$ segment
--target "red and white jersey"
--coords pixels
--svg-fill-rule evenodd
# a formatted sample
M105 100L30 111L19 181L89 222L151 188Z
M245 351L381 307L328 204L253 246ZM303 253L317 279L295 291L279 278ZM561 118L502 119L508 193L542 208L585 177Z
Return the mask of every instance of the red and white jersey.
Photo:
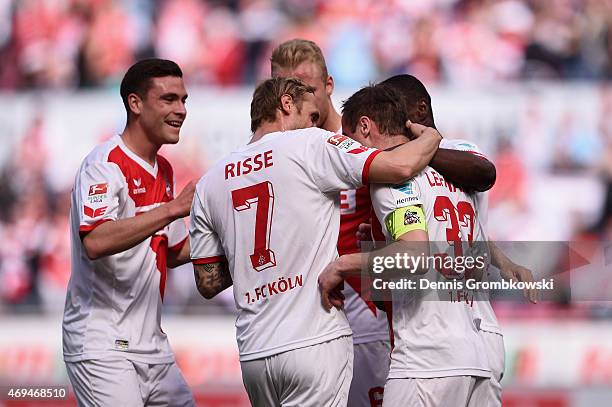
M167 160L158 155L153 167L129 150L118 135L94 149L84 160L77 174L71 198L71 213L72 271L67 293L63 321L63 351L65 361L71 362L119 356L146 363L168 363L174 360L166 335L160 327L162 301L166 277L166 259L168 250L179 251L186 242L187 230L182 220L177 220L129 250L92 261L87 256L80 237L104 222L134 217L173 199L174 193L173 171Z
M240 360L248 361L323 342L352 333L343 312L334 309L327 313L322 306L316 278L336 257L340 215L339 190L356 188L366 183L370 162L379 151L365 147L347 137L316 128L304 129L266 134L263 138L232 153L213 166L198 183L192 209L190 233L191 256L195 264L203 264L227 259L233 282L234 296L239 313L236 324Z
M496 333L502 335L502 332L488 297L488 293L482 290L475 292L475 299L473 307L474 315L480 330ZM443 139L439 146L442 148L452 149L470 152L478 156L486 158L475 144L471 142L463 140L451 140ZM486 230L487 226L488 200L488 192L483 193L476 193L473 195L475 200L475 208L479 215L479 220Z
M386 313L377 309L371 300L366 299L367 295L362 295L362 285L360 277L348 277L345 283L343 293L345 295L344 310L353 333L353 344L360 344L383 340L389 341L389 329ZM338 242L338 253L341 255L360 252L360 250L356 235L360 223L370 223L372 210L370 198L369 186L364 186L357 189L345 190L340 192L340 230Z
M417 291L409 290L392 290L393 308L392 322L394 339L389 378L427 378L466 375L490 377L490 370L483 343L474 319L473 299L466 301L467 290L456 291L442 290ZM465 193L448 182L434 169L426 167L420 174L406 183L397 186L371 185L372 202L378 221L384 226L386 218L396 210L410 206L422 205L425 214L429 239L432 243L430 256L470 256L469 243L486 241L485 229L479 221L480 214L473 196ZM448 281L441 272L432 267L426 277L434 281ZM383 226L387 241L391 241L389 231Z

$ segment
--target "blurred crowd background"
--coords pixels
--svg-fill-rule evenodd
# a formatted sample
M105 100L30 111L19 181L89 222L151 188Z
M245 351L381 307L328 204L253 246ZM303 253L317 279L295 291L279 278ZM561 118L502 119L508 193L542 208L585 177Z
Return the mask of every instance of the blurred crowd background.
M219 92L251 88L256 81L268 75L271 50L281 41L296 37L312 39L321 45L339 94L397 73L412 73L434 89L434 108L438 100L457 107L457 98L448 95L454 89L482 89L504 85L506 89L520 89L520 110L494 126L492 134L466 134L449 125L445 136L475 138L482 143L498 167L498 181L491 193L491 228L494 238L505 240L569 240L581 236L611 238L612 121L612 2L605 0L433 0L429 1L303 0L150 0L0 0L0 90L8 102L12 95L47 95L47 105L54 105L48 95L58 92L107 92L115 95L124 71L139 58L156 56L175 60L182 66L189 89L215 89ZM6 153L0 157L0 267L0 311L61 310L63 295L69 276L70 262L68 231L69 182L59 182L50 164L57 154L53 133L46 124L49 108L34 108L21 127L8 125L4 131ZM551 214L547 202L538 204L540 210L529 210L532 191L555 181L554 174L573 179L574 187L593 195L588 212L564 211L565 220L538 218L539 214ZM588 115L582 114L569 98L551 114L547 98L540 98L535 84L563 88L577 85L591 94ZM190 273L178 273L168 289L181 291L176 295L167 295L170 310L180 311L195 303L198 310L203 306L193 287ZM204 173L207 160L193 157L173 159L181 184ZM195 146L195 155L216 159L213 142ZM109 132L87 136L98 141L121 129L119 122L109 124ZM515 227L527 214L531 224L524 229ZM479 95L467 94L459 103L468 104ZM552 233L520 233L541 229L557 231Z
M61 361L59 323L70 272L69 195L79 162L96 144L123 129L125 116L117 87L127 68L138 59L154 56L175 60L183 68L189 93L188 114L178 146L162 150L174 166L179 187L203 174L210 163L248 139L250 97L255 83L269 75L269 59L274 46L296 36L313 40L321 46L336 85L334 100L336 107L361 86L402 72L421 78L431 91L437 126L445 137L470 139L478 143L497 167L498 179L491 192L488 225L492 239L503 241L570 241L595 242L581 254L595 259L598 242L612 242L612 0L147 0L0 0L0 273L0 319L12 321L0 335L0 381L21 369L25 380L67 381ZM517 398L506 406L540 405L520 401L526 389L544 389L543 401L560 388L582 388L572 403L563 392L554 407L597 405L612 398L612 391L593 400L594 384L612 385L612 342L600 340L611 334L610 250L602 255L604 267L592 269L590 293L603 289L596 301L570 301L569 292L556 292L553 300L534 306L519 302L522 293L499 297L494 304L506 335L507 369L505 379ZM164 305L172 329L171 340L190 383L208 389L222 377L242 392L231 324L233 301L231 289L209 302L198 296L189 265L170 273ZM539 255L550 260L549 268L565 267L575 259L558 259L552 250ZM33 329L29 345L15 329ZM203 338L199 329L214 326L216 317L225 318ZM201 341L210 341L221 331L215 346L201 346ZM525 248L513 260L528 263ZM545 248L546 244L532 243L527 248ZM57 332L47 336L39 334L52 328Z
M566 80L602 80L612 78L612 3L608 0L439 0L419 1L397 0L80 0L0 0L0 87L6 89L61 88L84 88L117 85L127 67L139 58L157 56L174 60L182 66L191 83L226 86L248 84L268 73L269 55L278 38L303 37L313 39L324 48L330 70L340 86L360 86L368 81L401 72L410 72L430 83L475 83L537 79Z

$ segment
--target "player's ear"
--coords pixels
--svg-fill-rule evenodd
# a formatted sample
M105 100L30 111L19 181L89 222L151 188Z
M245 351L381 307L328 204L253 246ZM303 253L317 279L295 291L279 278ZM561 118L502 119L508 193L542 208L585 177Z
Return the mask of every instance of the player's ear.
M326 94L329 98L332 94L334 89L334 81L332 76L328 76L325 85Z
M280 101L280 105L279 107L282 113L288 115L289 115L293 106L294 106L294 102L292 96L288 94L283 94L281 97Z
M365 138L369 137L371 130L372 126L372 122L368 116L361 116L358 121L357 129L361 134L361 136Z
M132 113L138 115L141 113L142 109L142 100L137 94L133 93L132 93L127 96L128 105Z
M425 100L420 100L417 104L416 115L416 119L418 119L413 121L417 123L422 123L428 117L430 109L428 105Z

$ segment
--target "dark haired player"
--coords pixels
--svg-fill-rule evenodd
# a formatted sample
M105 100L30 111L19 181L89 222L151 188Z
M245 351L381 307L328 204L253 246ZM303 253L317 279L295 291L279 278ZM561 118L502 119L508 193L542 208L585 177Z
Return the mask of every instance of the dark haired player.
M188 215L194 192L194 184L190 183L176 198L173 171L168 161L156 153L165 144L176 144L179 140L179 133L186 116L185 102L187 97L180 68L174 62L160 59L146 59L138 62L129 68L122 81L120 92L127 114L127 124L123 132L93 149L83 161L76 177L71 199L71 225L72 271L67 293L63 321L63 352L68 374L80 406L146 406L151 405L194 406L192 394L176 364L169 343L160 323L167 267L175 267L190 261L186 227L181 218Z
M394 342L388 378L385 385L383 406L416 405L429 407L456 406L481 406L487 395L487 381L491 373L470 305L453 299L446 290L392 290L391 295ZM387 242L401 241L420 251L425 243L427 256L436 256L442 258L464 256L461 239L482 243L485 231L479 219L480 211L473 197L446 181L440 173L428 166L415 177L402 185L371 185L372 205ZM350 97L343 105L343 130L347 135L365 145L390 151L410 140L404 130L406 108L399 93L389 86L376 85L363 88ZM321 281L360 270L362 254L343 255L320 276ZM429 266L424 266L425 278L439 282L455 269L437 271ZM466 248L465 255L474 256Z

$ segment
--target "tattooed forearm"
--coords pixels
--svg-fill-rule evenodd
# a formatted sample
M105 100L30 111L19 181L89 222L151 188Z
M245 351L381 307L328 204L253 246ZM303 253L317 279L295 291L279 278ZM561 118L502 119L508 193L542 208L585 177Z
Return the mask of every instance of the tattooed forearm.
M217 262L208 264L194 265L194 271L195 279L198 290L205 299L210 299L220 292L232 285L232 280L228 268L227 262Z

